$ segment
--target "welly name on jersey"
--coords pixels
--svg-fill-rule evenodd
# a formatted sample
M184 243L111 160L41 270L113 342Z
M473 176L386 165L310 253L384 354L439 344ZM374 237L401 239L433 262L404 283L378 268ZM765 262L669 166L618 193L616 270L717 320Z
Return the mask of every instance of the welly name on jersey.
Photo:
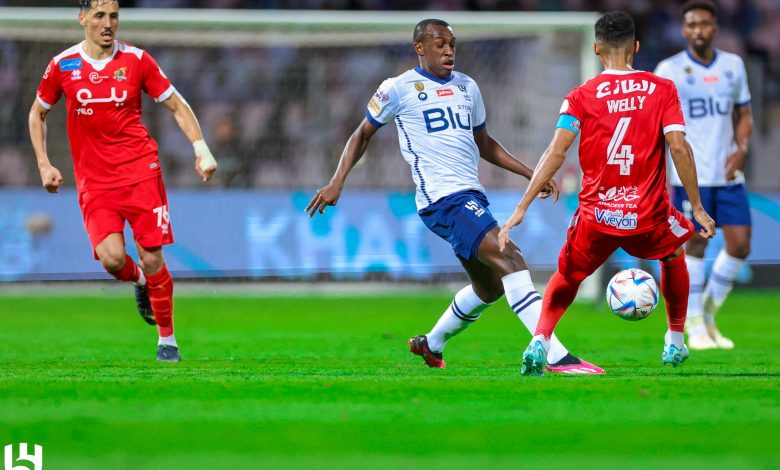
M608 100L607 102L608 112L611 113L633 111L643 109L643 104L647 96L637 96L616 100Z

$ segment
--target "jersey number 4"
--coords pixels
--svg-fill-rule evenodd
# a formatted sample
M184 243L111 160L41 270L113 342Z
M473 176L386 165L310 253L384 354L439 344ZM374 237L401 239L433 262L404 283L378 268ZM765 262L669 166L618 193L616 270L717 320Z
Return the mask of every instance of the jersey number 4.
M630 175L632 165L634 161L634 156L631 145L623 144L624 137L632 117L622 117L619 121L610 141L607 151L607 155L608 159L607 164L612 165L620 165L620 175Z

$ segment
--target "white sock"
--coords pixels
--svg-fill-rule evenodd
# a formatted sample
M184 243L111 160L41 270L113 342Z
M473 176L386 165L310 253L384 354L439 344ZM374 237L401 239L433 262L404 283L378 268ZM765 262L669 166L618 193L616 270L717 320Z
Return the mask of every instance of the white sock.
M705 290L712 298L716 305L722 304L731 290L735 281L746 260L729 256L723 248L719 253L714 263L710 277ZM705 321L712 323L715 312L706 312Z
M686 325L689 336L698 336L707 334L703 321L702 295L705 279L705 266L704 259L687 255L685 259L688 268L690 279L690 290L686 318Z
M135 285L142 286L146 285L146 280L145 276L143 272L139 266L139 276L138 280L133 283Z
M468 285L459 291L455 296L452 302L442 315L431 331L427 335L428 346L432 352L442 352L447 340L463 331L476 321L480 316L482 311L490 305L482 301L476 294L472 286Z
M158 345L165 345L169 346L178 347L176 342L175 335L170 335L172 336L164 337L160 336L158 340Z
M684 342L684 336L682 332L675 332L668 329L665 336L665 345L674 344L677 348L682 349Z
M549 351L550 347L550 342L544 335L540 334L539 335L535 335L532 337L531 344L532 344L537 341L537 340L542 342L542 344L546 351Z
M541 297L534 287L528 270L513 273L503 277L502 280L504 286L506 298L511 308L533 336L541 314ZM555 364L568 354L568 350L564 347L553 333L550 342L547 360L549 364Z

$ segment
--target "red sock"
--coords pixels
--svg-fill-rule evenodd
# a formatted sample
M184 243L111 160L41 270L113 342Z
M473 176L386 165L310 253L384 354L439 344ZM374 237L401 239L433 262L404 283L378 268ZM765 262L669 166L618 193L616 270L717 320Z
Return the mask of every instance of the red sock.
M120 281L136 282L140 278L140 270L139 268L130 256L126 254L125 263L123 267L118 271L108 273Z
M542 334L549 340L557 323L574 300L581 282L565 279L557 270L551 278L544 293L541 315L535 331L535 335Z
M166 266L164 264L161 269L155 274L146 275L147 285L147 290L156 322L158 327L160 337L167 337L173 335L173 280Z
M683 332L687 309L690 286L690 279L684 255L681 255L670 261L661 261L661 281L660 288L664 297L668 318L668 324L669 330L676 332Z

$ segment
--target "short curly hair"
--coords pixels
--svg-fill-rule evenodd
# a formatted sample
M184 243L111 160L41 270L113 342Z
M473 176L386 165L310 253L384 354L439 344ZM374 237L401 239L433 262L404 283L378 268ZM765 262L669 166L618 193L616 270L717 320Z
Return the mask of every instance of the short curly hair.
M625 12L621 11L614 11L605 14L595 23L595 37L597 41L612 47L618 47L623 46L626 42L635 40L635 28L633 18Z
M702 9L710 12L713 16L717 18L718 14L718 10L717 6L713 1L707 0L687 0L681 7L681 13L683 16L692 10L697 9Z

